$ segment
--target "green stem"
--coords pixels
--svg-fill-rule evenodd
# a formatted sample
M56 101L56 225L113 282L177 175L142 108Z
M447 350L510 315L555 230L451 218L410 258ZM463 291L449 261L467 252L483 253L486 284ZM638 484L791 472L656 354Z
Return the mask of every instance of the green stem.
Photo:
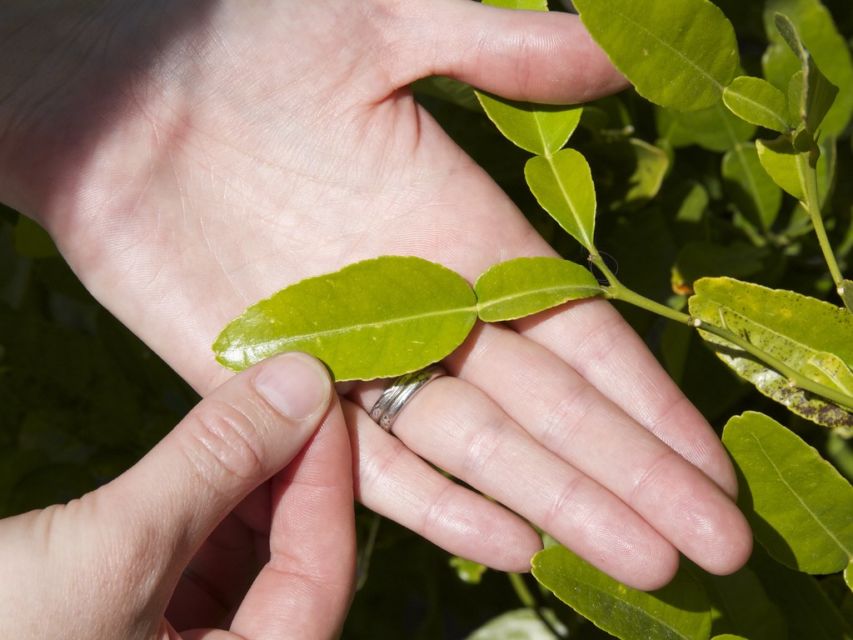
M805 193L806 199L804 205L808 213L815 231L818 241L833 280L837 288L843 287L843 276L838 265L824 226L821 211L816 171L809 161L809 153L800 153L797 158L798 169Z
M754 345L740 336L724 328L707 323L647 298L624 286L609 269L597 252L591 255L590 260L606 277L610 286L605 289L606 296L611 299L620 300L672 320L704 331L721 338L743 350L787 378L790 384L827 399L849 410L853 410L853 398L842 392L816 382L804 376L781 360Z
M533 611L545 626L558 638L566 637L564 633L561 633L559 629L555 628L551 622L544 616L541 609L541 605L528 587L522 575L517 573L509 573L507 574L515 592L524 606Z

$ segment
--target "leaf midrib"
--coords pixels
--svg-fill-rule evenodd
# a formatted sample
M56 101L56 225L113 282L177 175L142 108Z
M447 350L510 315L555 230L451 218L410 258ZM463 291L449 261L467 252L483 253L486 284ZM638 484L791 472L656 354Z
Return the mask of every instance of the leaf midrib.
M658 43L671 51L706 78L716 87L721 95L724 88L722 84L696 63L685 55L679 50L664 40L659 37L652 31L640 23L615 8L611 8L612 12L640 29Z
M802 499L800 496L787 481L774 461L770 456L759 439L751 430L748 434L754 441L763 456L773 469L782 483L789 492L795 497L802 507L812 518L838 546L848 556L848 564L853 554L849 549L824 524Z
M744 94L733 90L729 87L729 91L735 96L757 108L759 110L771 116L774 120L779 122L782 126L783 131L788 130L789 126L787 122L779 116L776 112L765 106L765 105L750 98Z
M568 206L577 227L579 235L582 236L582 243L586 249L590 249L593 245L592 241L586 231L583 221L578 213L579 209L570 196L566 187L563 182L555 164L555 156L546 156L545 158L563 197Z
M493 307L506 302L536 295L561 291L588 291L601 292L602 288L592 285L556 285L558 286L545 287L534 289L528 289L522 292L507 295L497 298L492 299L487 302L478 304L479 311Z

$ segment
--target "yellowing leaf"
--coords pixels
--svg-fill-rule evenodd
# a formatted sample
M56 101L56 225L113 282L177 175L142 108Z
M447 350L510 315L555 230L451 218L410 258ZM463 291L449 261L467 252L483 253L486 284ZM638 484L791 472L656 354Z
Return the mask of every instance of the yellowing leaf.
M814 449L795 434L767 416L753 411L730 419L724 430L723 441L745 481L738 500L753 529L754 535L774 559L793 569L812 574L827 574L844 571L853 556L853 487Z
M241 370L282 351L303 351L321 359L330 369L337 381L397 376L424 367L447 356L464 341L476 320L476 300L472 288L461 276L443 266L415 257L386 256L353 264L337 272L303 280L250 307L223 330L213 347L219 362L235 370Z
M561 227L591 251L593 246L596 206L596 197L590 169L584 157L574 149L565 149L560 151L551 158L535 157L528 161L525 167L525 177L532 192L541 206L559 223Z
M481 275L474 286L478 302L478 312L480 319L486 322L506 321L534 314L571 300L591 297L602 294L602 290L593 274L587 269L574 263L557 258L543 257L520 258L497 264Z
M588 30L614 63L635 86L640 94L656 104L682 110L696 110L709 107L719 100L725 87L734 76L738 65L738 50L733 27L719 8L707 0L643 0L575 0L574 4Z
M833 305L789 291L774 290L728 278L704 278L695 283L695 295L689 299L690 314L703 322L727 329L810 380L821 383L827 371L839 376L834 364L838 360L846 366L853 362L853 314ZM700 332L720 358L740 376L753 383L760 392L785 405L790 411L822 425L847 430L853 428L853 416L849 408L807 392L791 384L784 376L732 344L716 336ZM816 366L823 372L820 377L813 374Z

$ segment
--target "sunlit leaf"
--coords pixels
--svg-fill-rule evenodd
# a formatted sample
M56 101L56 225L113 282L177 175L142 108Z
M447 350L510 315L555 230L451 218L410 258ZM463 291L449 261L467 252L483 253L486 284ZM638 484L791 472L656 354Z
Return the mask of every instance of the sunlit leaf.
M562 228L576 239L585 247L591 250L593 246L596 206L596 197L590 169L584 157L574 149L563 149L551 158L534 157L525 165L525 177L532 192L541 206L559 223Z
M542 11L547 11L548 9L547 0L482 0L483 4L501 8L527 10Z
M690 314L701 321L728 329L807 378L814 380L813 368L817 366L826 371L832 371L836 359L848 366L853 362L853 315L836 306L789 291L771 289L727 278L707 278L695 282L695 295L689 299ZM790 411L824 426L846 429L853 427L853 414L846 408L791 385L785 377L735 346L712 335L701 333L721 359L739 375L753 383L760 392L785 405Z
M724 430L723 441L744 481L740 489L739 503L751 525L755 536L773 558L793 569L812 574L827 574L842 571L853 558L853 488L817 451L788 429L761 413L748 412L729 420Z
M755 125L760 126L783 133L787 132L792 128L787 118L787 100L785 94L768 82L762 79L744 76L738 76L724 90L723 99L726 105L731 111L742 119Z
M461 276L443 266L415 257L386 256L353 264L337 272L303 280L250 307L223 330L214 345L217 360L232 369L241 370L272 355L285 351L304 351L320 359L330 368L336 380L370 379L395 376L424 367L445 357L464 341L476 320L476 300L472 288Z
M756 147L760 164L778 186L798 200L805 200L805 190L801 179L797 161L798 153L787 139L780 138L774 141L756 140Z
M755 144L740 143L723 157L722 172L727 192L742 214L754 224L766 231L771 228L779 212L782 202L782 190L771 178L762 166Z
M518 609L503 614L493 619L467 637L467 640L557 640L555 635L535 612L529 609ZM566 631L565 626L557 620L553 613L547 610L542 610L543 615L548 617L550 623L562 632Z
M579 124L582 111L581 107L559 107L507 100L481 92L476 92L479 101L486 113L505 137L521 148L539 156L551 156L564 146Z
M717 634L725 633L738 634L751 640L784 640L788 638L787 627L779 609L770 599L753 570L748 567L744 567L735 573L727 576L716 576L703 571L697 573L713 603L712 622L712 633Z
M735 75L739 59L734 30L720 9L706 0L683 0L679 2L668 0L575 0L574 5L578 10L585 25L613 62L635 86L640 94L656 104L682 110L696 110L709 107L719 100L725 87Z
M564 547L554 546L537 553L532 560L532 572L536 579L555 594L561 600L605 631L623 640L705 640L709 637L711 624L710 602L705 591L690 572L682 568L671 583L662 589L652 593L639 591L623 585L587 563Z
M546 257L520 258L497 264L481 275L475 283L479 318L486 322L497 322L515 319L534 314L571 300L591 297L602 294L602 290L596 279L589 270L577 264L562 259Z

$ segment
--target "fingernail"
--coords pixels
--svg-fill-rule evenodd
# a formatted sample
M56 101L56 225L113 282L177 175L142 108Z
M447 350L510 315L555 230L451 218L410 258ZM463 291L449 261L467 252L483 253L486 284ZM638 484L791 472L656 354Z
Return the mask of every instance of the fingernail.
M301 420L310 416L326 406L328 401L331 385L328 375L320 363L306 355L294 353L280 356L267 363L265 367L254 379L254 385L258 393L285 417L295 420Z

